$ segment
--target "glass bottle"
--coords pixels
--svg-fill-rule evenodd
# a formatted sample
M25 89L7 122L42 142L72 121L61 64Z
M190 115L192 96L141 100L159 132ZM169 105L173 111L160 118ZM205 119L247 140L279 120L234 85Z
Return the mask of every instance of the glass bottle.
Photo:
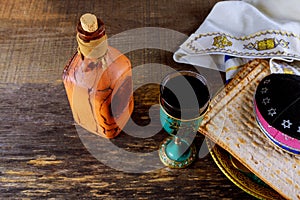
M94 15L88 13L81 16L80 21L77 26L77 34L76 38L78 43L78 50L70 61L66 66L63 73L63 81L74 119L79 125L91 132L107 138L112 138L118 135L130 117L133 109L133 97L131 64L128 58L113 47L108 46L107 38L103 22Z

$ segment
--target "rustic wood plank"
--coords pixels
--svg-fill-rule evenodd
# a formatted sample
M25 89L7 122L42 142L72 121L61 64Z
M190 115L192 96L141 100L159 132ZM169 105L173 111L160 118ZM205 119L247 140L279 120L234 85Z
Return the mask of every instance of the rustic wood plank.
M81 14L88 12L94 13L102 18L106 25L108 35L110 36L130 29L148 26L168 28L188 35L195 31L216 1L201 1L188 3L184 1L171 2L167 1L162 2L158 1L149 2L137 1L128 3L127 1L114 1L107 3L90 1L78 2L67 1L63 3L59 1L41 1L37 0L27 1L16 1L2 0L1 5L0 18L1 22L0 43L1 43L0 68L2 71L0 78L1 82L14 83L25 83L29 82L38 83L51 83L60 80L61 71L63 67L76 50L77 46L75 38L75 28ZM150 61L150 58L144 58L144 62Z

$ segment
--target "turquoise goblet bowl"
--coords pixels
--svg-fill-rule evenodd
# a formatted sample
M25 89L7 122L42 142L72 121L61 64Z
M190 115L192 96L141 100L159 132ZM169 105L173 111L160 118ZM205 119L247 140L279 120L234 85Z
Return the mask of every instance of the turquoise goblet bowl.
M178 131L179 129L185 132L186 133L196 133L203 119L204 115L204 114L196 118L190 119L181 119L174 117L167 113L165 109L161 106L160 107L160 121L163 128L168 134L175 135Z

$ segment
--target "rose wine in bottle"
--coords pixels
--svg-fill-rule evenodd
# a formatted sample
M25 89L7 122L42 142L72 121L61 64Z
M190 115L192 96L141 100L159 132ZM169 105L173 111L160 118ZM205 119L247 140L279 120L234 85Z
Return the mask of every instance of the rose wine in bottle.
M133 109L133 97L131 64L128 58L116 49L108 45L105 29L103 22L94 15L88 13L81 16L80 21L77 26L77 33L76 37L78 44L78 50L65 68L63 74L63 81L75 122L89 131L101 136L108 138L112 138L118 135L130 117Z

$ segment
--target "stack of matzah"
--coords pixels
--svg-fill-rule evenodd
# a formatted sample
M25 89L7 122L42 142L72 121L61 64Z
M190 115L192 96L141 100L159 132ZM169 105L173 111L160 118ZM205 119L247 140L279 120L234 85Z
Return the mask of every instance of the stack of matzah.
M256 121L253 109L253 100L255 91L258 84L262 78L269 74L269 66L267 61L256 59L247 64L224 89L215 96L212 101L207 114L204 119L199 131L207 136L216 143L229 152L266 183L278 192L284 197L290 199L300 199L300 156L290 154L284 151L273 144L269 140L261 131Z

